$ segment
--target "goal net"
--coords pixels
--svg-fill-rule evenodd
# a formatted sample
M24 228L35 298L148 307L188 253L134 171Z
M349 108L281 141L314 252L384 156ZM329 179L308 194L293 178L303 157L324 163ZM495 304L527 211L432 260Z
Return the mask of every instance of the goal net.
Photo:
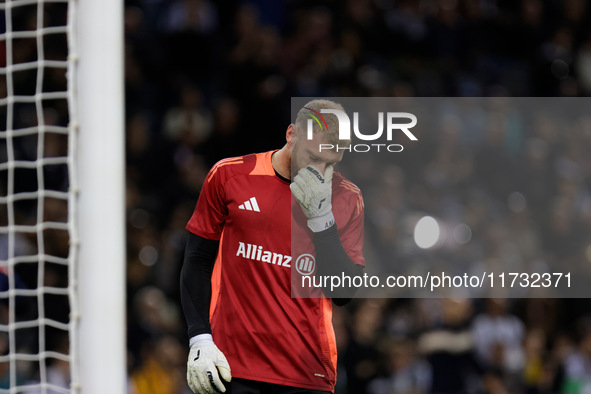
M28 0L2 0L0 7L0 393L123 393L125 384L123 295L124 271L123 193L122 68L120 51L122 41L120 1Z

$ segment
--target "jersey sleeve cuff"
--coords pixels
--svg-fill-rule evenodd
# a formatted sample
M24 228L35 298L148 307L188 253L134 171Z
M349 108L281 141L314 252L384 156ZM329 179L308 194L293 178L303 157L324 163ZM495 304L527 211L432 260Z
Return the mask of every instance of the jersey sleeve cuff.
M191 347L197 344L212 343L213 343L213 339L211 334L200 334L190 338L189 343L190 347Z

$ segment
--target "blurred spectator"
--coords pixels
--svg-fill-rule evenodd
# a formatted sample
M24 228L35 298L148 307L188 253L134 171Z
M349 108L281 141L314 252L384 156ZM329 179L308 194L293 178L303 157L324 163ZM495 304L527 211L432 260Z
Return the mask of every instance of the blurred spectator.
M546 350L546 335L544 331L540 329L527 331L523 343L524 360L523 373L522 377L524 386L528 392L549 391L548 382L553 381L547 377L552 376L548 368L552 366L547 365Z
M217 26L217 11L213 3L207 0L175 0L170 6L164 22L164 29L169 32L184 31L194 30L206 34L212 33Z
M177 339L171 336L164 336L153 343L150 341L144 344L141 356L142 364L131 374L131 386L130 391L134 394L168 394L172 393L185 394L191 394L190 390L186 385L186 370L185 366L186 360L186 352L185 347L181 345Z
M46 379L43 383L49 384L53 387L46 389L42 388L25 391L28 394L56 394L64 392L59 389L69 389L71 377L70 362L66 360L55 358L48 358L46 370L45 369ZM69 351L69 346L68 337L66 333L62 331L59 335L59 342L53 350L64 355L68 355ZM38 382L30 382L34 384Z
M508 310L508 301L503 299L488 299L486 302L486 309L485 313L477 315L474 319L472 329L476 353L478 359L486 369L497 369L504 372L513 373L520 371L524 363L524 354L521 346L524 336L524 326L520 319L515 316L510 314Z
M459 299L443 299L437 302L440 306L440 316L434 316L430 319L432 326L418 337L418 348L420 352L429 362L432 372L431 392L438 393L453 393L478 391L482 389L478 379L480 371L474 359L474 343L470 329L470 322L473 311L472 301Z
M564 384L562 391L567 394L574 393L586 393L591 391L591 323L589 319L585 319L579 322L579 338L578 345L574 351L564 360L565 377Z
M521 320L515 316L510 314L508 310L508 301L503 299L487 299L485 307L485 313L475 316L472 327L476 356L485 373L485 386L490 386L489 390L496 392L497 387L511 393L521 385L521 375L526 361L522 345L524 334L524 326Z
M415 345L411 340L401 339L384 344L387 355L387 376L382 378L376 378L370 382L367 392L370 394L388 394L392 393L403 394L424 394L430 392L431 380L431 368L429 364L424 361L417 358L415 349Z
M366 386L377 374L379 370L379 354L378 347L381 336L383 309L384 303L379 300L365 300L358 303L354 313L351 328L350 341L347 346L344 354L341 354L342 360L346 370L347 382L347 388L349 392L356 392L361 393L366 392Z
M188 86L182 89L179 106L169 109L166 114L164 120L164 131L167 138L178 144L194 149L200 144L204 142L210 135L212 130L212 122L211 115L207 109L202 106L202 100L200 92L195 88Z

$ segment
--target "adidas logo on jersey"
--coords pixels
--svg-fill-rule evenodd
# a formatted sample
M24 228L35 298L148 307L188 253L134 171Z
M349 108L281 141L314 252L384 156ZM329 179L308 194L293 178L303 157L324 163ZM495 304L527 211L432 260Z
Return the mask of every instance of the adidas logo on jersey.
M255 197L253 197L246 201L238 207L239 209L253 211L260 212L260 210L257 201Z

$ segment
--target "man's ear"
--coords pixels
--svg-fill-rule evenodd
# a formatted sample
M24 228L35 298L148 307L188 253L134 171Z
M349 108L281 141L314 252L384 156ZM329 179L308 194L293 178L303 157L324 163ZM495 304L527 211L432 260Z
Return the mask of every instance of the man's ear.
M297 130L294 124L290 124L287 129L286 134L286 140L288 144L290 146L296 142L297 138Z

